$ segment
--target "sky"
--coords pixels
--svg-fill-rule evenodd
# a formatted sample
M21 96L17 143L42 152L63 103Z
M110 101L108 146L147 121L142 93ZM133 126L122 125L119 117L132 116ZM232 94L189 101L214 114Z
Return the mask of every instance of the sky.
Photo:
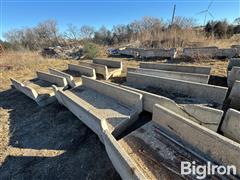
M176 4L176 16L192 17L196 18L199 25L203 24L204 20L204 14L197 14L201 11L206 10L211 0L128 0L81 0L0 0L0 39L3 39L3 33L12 29L19 28L36 26L40 22L49 19L54 19L58 22L58 26L61 32L67 29L67 25L71 23L77 26L90 25L98 28L103 25L111 29L113 25L122 24L126 24L140 19L144 16L151 16L164 19L165 20L170 20L172 15L173 6ZM221 20L226 18L231 23L238 17L240 17L240 0L214 0L209 10L214 17L208 16L206 20Z

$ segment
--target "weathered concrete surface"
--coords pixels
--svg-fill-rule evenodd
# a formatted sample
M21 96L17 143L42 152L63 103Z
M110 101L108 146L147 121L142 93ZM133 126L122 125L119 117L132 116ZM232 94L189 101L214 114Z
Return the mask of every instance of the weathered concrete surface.
M115 138L124 131L130 125L137 120L138 115L142 110L142 95L119 87L95 80L82 76L83 82L82 86L71 89L73 90L62 91L55 88L56 97L60 103L67 107L74 114L90 128L98 135L102 141L102 131L101 122L104 118L107 122L108 128Z
M233 140L234 140L239 143L240 143L240 112L236 110L232 109L228 109L228 110L225 116L221 127L221 131L223 132L224 136L228 137Z
M215 47L205 47L189 48L184 48L183 51L183 56L186 57L191 58L206 57L214 57L218 50L218 48L214 46Z
M215 55L215 57L226 58L224 57L230 58L235 57L237 54L237 50L234 48L226 48L224 49L218 49Z
M232 45L231 48L235 48L237 52L237 56L240 56L240 45Z
M234 85L235 81L238 81L236 80L240 81L240 67L234 66L228 74L227 79L228 87L230 87L230 88Z
M128 67L127 72L132 72L149 75L154 75L154 76L170 78L175 79L183 80L192 82L196 82L201 83L208 84L209 79L209 75L202 74L188 73L180 72L168 71L152 69L136 68L129 68Z
M37 78L41 79L45 81L47 81L51 83L55 84L60 87L67 87L68 83L67 85L67 80L63 77L56 75L51 74L49 73L37 71L36 74L37 72Z
M109 68L105 65L94 63L82 62L78 63L83 66L85 66L90 67L95 69L96 73L102 75L106 80L110 78L111 77L116 77L120 75L121 75L122 69L120 68L111 68L111 67Z
M159 105L155 105L153 115L153 121L159 125L161 130L165 132L182 143L186 146L203 155L215 161L220 164L227 165L235 165L237 170L237 174L240 175L240 162L238 157L240 157L240 144L233 141L212 131L189 120L183 117L178 115L171 111Z
M230 71L231 71L231 69L235 66L240 67L240 58L233 58L229 59L229 61L227 70Z
M203 74L210 75L211 71L211 67L203 66L198 66L180 65L175 64L159 63L153 63L143 62L141 63L140 64L140 68L151 69L155 69L169 71L174 71L188 73L192 73Z
M110 159L111 160L113 165L123 180L124 179L130 179L137 180L142 179L140 180L145 180L146 178L142 171L138 168L136 164L132 159L130 155L128 155L117 141L107 129L103 131L103 142L105 146L105 148Z
M67 82L70 87L74 87L82 84L81 76L83 75L93 78L91 79L96 79L96 74L94 69L87 67L72 64L68 64L68 69L63 72L55 69L49 68L50 75L51 74L52 74L66 78Z
M202 105L190 104L178 104L172 100L163 96L158 95L145 91L122 85L117 85L123 88L130 89L128 90L134 91L143 95L143 110L147 111L148 112L153 113L153 108L155 104L158 104L184 117L197 123L214 131L217 132L220 123L223 115L223 111L213 108L207 107ZM116 85L118 84L113 84Z
M108 71L107 66L99 64L92 63L86 62L81 62L79 63L82 67L83 66L89 67L95 69L95 71L96 73L102 75L105 79L109 79L107 78L108 76Z
M96 79L96 74L95 69L88 67L78 65L72 64L68 64L68 69L72 71L76 71L80 73L82 75L84 75L88 77L93 77L91 78Z
M217 132L218 129L223 115L223 111L221 110L200 105L188 104L184 105L183 104L184 111L190 116L195 118L193 119L186 116L182 116L197 123L215 132ZM172 111L171 108L170 110ZM180 113L179 115L181 115Z
M67 80L68 85L71 87L75 87L76 86L76 82L75 84L73 76L70 75L61 71L59 71L55 69L51 68L49 68L49 70L50 74L51 74L63 77Z
M95 58L94 60L93 58L93 63L105 65L108 67L113 68L120 68L122 71L123 66L122 61L119 61L107 58Z
M93 63L98 64L106 65L107 67L107 71L108 75L107 73L108 78L113 77L117 77L121 75L123 69L123 65L122 61L118 61L110 59L98 58L94 59L93 58Z
M224 104L223 103L227 94L228 89L226 88L217 86L198 83L184 81L167 78L162 78L155 76L145 75L137 73L130 73L130 71L127 75L127 82L132 86L138 88L155 88L159 89L172 93L183 95L187 97L195 98L204 100L205 101L210 103L214 103L216 106L220 106Z
M183 146L179 143L169 137L161 130L161 126L158 122L150 121L140 127L121 139L117 141L110 137L106 137L107 140L112 139L108 144L105 144L108 154L119 174L126 174L126 171L131 172L129 176L125 176L125 179L132 179L128 177L134 176L139 178L150 179L192 179L197 178L193 175L185 176L181 175L180 165L184 158L191 162L194 161L198 162L200 164L206 164L205 160L196 154L192 151L188 150ZM221 176L216 175L211 177L217 179Z
M20 82L16 80L11 78L12 85L19 91L21 92L33 100L40 106L44 106L53 102L56 100L54 96L54 93L51 86L53 84L46 82L42 82L44 81L39 80L36 82L24 81L26 82ZM43 84L44 84L44 86L40 86Z
M230 99L230 107L237 109L240 109L240 81L235 81L235 82L231 90L230 94L228 98Z
M172 59L176 57L176 48L172 48L170 49L146 49L139 51L139 56L142 58L167 58Z

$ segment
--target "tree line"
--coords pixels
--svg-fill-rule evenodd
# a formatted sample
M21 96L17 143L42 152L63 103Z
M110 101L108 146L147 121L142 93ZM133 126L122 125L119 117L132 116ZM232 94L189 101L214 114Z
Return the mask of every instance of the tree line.
M100 45L111 46L117 45L136 44L143 47L181 47L185 46L190 42L199 40L201 38L227 38L240 33L240 18L236 19L232 25L225 20L219 21L210 21L203 27L196 27L196 20L192 18L180 17L175 17L173 23L166 22L162 19L151 17L143 17L142 19L134 21L128 24L120 24L115 26L111 29L107 29L104 25L98 29L91 26L86 25L79 27L72 24L69 24L65 32L60 33L56 20L49 20L39 23L36 27L16 29L11 30L5 33L4 34L5 41L0 42L7 48L18 49L22 48L32 50L38 50L45 47L54 46L62 46L74 43L92 42Z

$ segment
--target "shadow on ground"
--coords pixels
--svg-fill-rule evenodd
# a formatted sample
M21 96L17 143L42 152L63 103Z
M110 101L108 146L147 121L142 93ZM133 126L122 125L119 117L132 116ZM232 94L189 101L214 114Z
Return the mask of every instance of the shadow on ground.
M67 109L56 102L43 108L38 107L36 103L24 95L14 89L10 89L0 93L0 111L8 111L9 115L9 141L8 146L14 149L29 149L28 154L13 156L14 152L6 152L8 155L0 168L0 179L73 179L120 179L105 151L104 145L100 142L97 136L70 112ZM42 156L31 156L31 150L42 150L46 149L46 151L64 151L60 155L49 157L43 153Z

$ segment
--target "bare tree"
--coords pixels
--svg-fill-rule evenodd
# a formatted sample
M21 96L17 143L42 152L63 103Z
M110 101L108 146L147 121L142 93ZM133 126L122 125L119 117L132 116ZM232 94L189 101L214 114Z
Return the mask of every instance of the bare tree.
M80 30L80 35L82 39L88 40L92 38L93 38L94 32L94 27L85 25L81 27Z

